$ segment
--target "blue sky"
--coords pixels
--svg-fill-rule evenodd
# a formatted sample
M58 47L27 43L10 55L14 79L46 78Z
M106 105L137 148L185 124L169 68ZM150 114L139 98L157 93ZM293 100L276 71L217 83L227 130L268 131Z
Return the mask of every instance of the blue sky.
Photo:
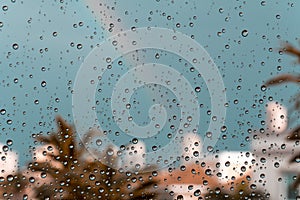
M35 146L32 138L35 134L55 130L54 117L59 114L72 123L72 96L71 92L77 72L84 59L95 46L111 36L123 30L128 30L134 27L161 27L176 30L194 38L210 55L218 67L224 81L228 103L226 122L227 129L221 134L226 136L217 143L216 150L249 150L248 131L263 128L260 121L264 120L265 106L269 99L273 99L287 105L291 105L289 96L296 92L295 86L271 88L261 92L261 86L264 81L277 74L290 72L294 73L298 71L293 62L293 57L278 54L278 49L283 41L288 41L298 46L299 28L299 3L289 1L247 1L165 1L161 0L143 1L99 1L101 6L88 7L88 2L78 1L25 1L16 0L1 2L0 19L0 73L1 80L0 87L0 109L6 109L0 117L0 141L5 144L8 139L14 140L11 148L19 153L21 166L30 158L30 149ZM135 109L146 110L151 104L153 95L161 93L156 91L149 96L150 89L144 88L134 98L141 102ZM176 64L177 56L169 54L161 57L161 62ZM139 56L150 62L152 58L146 55L156 54L154 49L147 52L142 52ZM139 115L136 110L137 120L141 123L147 123L147 115ZM204 102L209 102L208 92L204 89L201 97ZM104 126L113 131L115 126L103 121ZM247 37L242 36L242 30L248 30ZM204 126L207 116L202 113ZM17 49L12 48L14 44L18 45ZM128 53L127 58L134 55ZM108 84L109 80L104 77ZM169 99L174 97L170 94Z

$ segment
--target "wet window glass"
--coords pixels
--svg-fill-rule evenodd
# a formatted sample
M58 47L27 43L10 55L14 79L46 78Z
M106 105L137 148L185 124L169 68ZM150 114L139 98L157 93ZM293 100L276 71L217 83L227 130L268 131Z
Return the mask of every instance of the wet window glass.
M300 5L295 1L233 1L229 2L192 0L186 1L164 0L133 1L85 0L62 0L44 1L7 0L0 3L0 199L201 199L300 199L300 165L299 74L300 54L298 21Z

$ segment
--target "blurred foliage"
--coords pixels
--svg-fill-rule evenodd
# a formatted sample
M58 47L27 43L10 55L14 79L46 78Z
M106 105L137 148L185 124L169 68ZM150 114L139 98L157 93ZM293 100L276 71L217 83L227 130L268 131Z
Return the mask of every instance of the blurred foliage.
M12 174L7 176L5 179L5 177L1 177L0 180L0 188L1 200L2 198L7 199L27 199L30 192L29 192L32 185L31 186L29 178L22 174L22 173L18 173L13 175Z
M40 135L36 139L46 146L47 150L42 152L46 159L38 159L28 164L28 170L19 173L15 175L11 175L1 181L0 189L3 197L7 199L27 199L29 194L36 199L94 199L117 200L122 199L126 200L145 199L156 199L159 193L157 187L158 181L153 179L152 174L150 169L144 169L134 172L127 172L115 169L114 167L117 160L115 154L111 154L112 148L106 149L100 156L105 159L109 166L102 163L98 160L88 156L89 154L83 144L76 141L76 134L72 127L67 123L61 117L57 117L58 132L46 136ZM82 143L88 143L88 138L92 138L89 133Z

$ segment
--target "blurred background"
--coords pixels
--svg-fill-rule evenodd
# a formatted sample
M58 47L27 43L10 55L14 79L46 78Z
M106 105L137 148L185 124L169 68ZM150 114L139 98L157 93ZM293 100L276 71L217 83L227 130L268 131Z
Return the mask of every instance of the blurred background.
M9 147L16 159L16 165L22 168L32 157L32 150L36 148L33 138L38 134L56 130L55 116L60 115L72 124L73 120L72 107L72 93L77 72L90 52L110 37L124 31L144 27L156 27L165 28L181 32L202 45L217 66L223 80L227 97L225 126L220 129L220 137L213 151L216 156L232 152L252 152L253 133L264 133L268 123L265 106L271 101L285 107L288 113L294 95L297 90L295 85L267 88L263 86L268 79L282 73L298 73L295 60L279 51L283 44L288 41L298 46L300 31L299 27L300 3L292 1L210 1L200 0L178 1L174 0L122 1L94 0L77 1L73 0L31 1L12 0L0 2L0 143ZM132 141L133 136L116 133L123 132L112 119L113 113L110 101L111 93L118 77L137 63L147 63L156 62L165 64L173 67L190 80L193 87L199 86L201 90L197 95L200 108L199 141L204 139L210 119L211 97L203 78L193 79L199 75L193 73L192 65L180 60L180 56L157 49L147 49L143 51L131 52L121 56L112 63L111 69L99 80L95 97L99 102L96 107L97 116L102 129L108 131L108 136L117 146L126 145ZM134 93L131 99L131 113L135 122L141 126L149 123L148 109L155 103L159 103L167 107L169 120L161 131L158 139L154 137L146 140L146 151L152 151L154 144L159 147L168 144L167 135L178 127L180 110L176 106L178 100L172 92L161 86L142 87ZM289 127L298 122L298 117L294 116L290 123L283 126Z

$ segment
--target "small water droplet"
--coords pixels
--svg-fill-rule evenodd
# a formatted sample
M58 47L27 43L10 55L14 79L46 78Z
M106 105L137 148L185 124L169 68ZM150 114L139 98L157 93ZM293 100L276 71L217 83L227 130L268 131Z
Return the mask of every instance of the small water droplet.
M201 192L198 188L195 192L194 190L194 196L198 197L199 196L201 195Z
M77 49L82 49L83 45L81 44L77 44Z
M42 87L44 87L48 84L47 83L46 81L42 81L41 84Z
M20 47L19 46L17 43L14 43L12 46L13 49L16 50Z
M9 175L8 174L7 179L9 182L13 181L14 178L13 175Z
M8 121L7 119L7 124L10 125L11 125L13 121L9 119Z
M107 152L107 155L112 156L114 153L115 152L111 149L110 148Z
M107 57L106 60L107 63L110 63L111 62L111 58L109 57Z
M156 53L155 56L156 59L159 59L160 58L160 54L158 53Z
M5 11L9 10L8 9L8 6L4 5L3 7L2 5L2 10Z
M29 180L30 183L34 183L35 182L35 178L34 177L30 177Z
M102 140L101 139L97 139L96 141L96 145L99 146L103 145L102 144Z
M90 180L93 181L97 178L96 177L94 174L91 174L89 177Z
M1 109L0 112L1 115L5 115L6 114L6 110L5 109Z
M138 139L137 138L133 138L132 141L133 144L137 144L138 143Z
M198 94L201 90L201 88L200 87L196 87L195 90Z
M243 30L241 33L243 37L247 37L249 33L248 30Z
M41 174L41 178L46 178L47 177L47 173L43 172Z
M154 145L153 147L152 145L152 150L154 151L158 150L158 147Z
M13 142L11 139L8 139L6 142L7 145L10 146L14 143Z

